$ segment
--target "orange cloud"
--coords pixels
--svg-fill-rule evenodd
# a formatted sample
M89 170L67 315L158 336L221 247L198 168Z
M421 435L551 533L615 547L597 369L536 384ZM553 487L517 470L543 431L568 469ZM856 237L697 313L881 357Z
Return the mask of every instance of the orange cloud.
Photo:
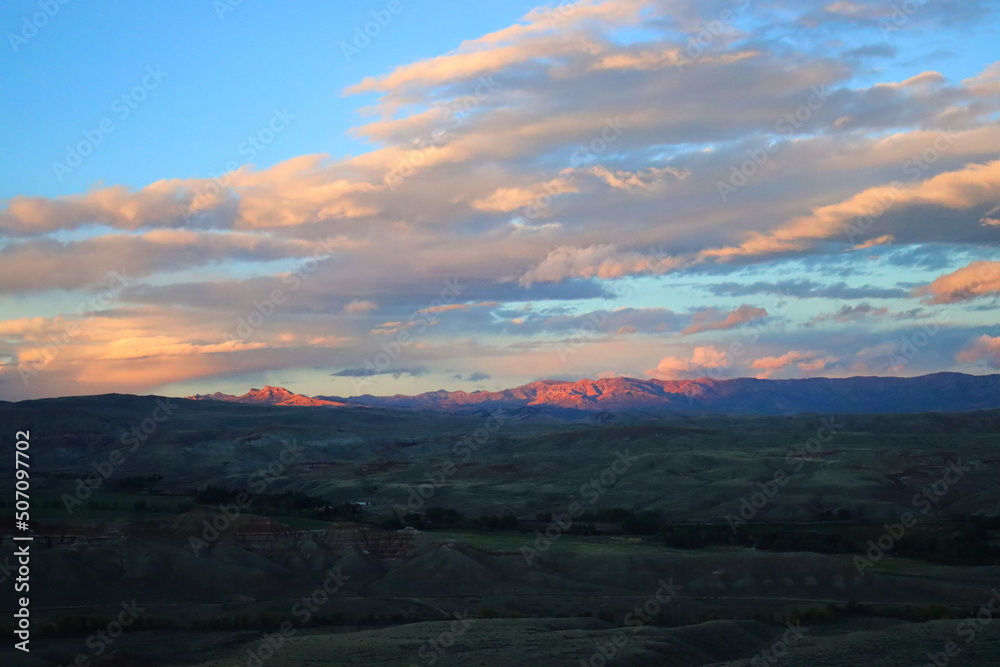
M544 197L551 197L563 194L577 192L577 188L566 179L556 178L539 185L528 188L520 187L514 187L498 188L486 197L474 200L471 205L478 210L488 211L509 212L536 203Z
M596 278L609 279L638 274L662 274L679 268L684 264L681 260L668 256L660 257L645 255L637 252L619 251L615 245L601 244L582 248L564 246L551 251L544 260L534 268L524 273L518 281L523 285L529 286L535 282L557 282L570 278Z
M346 94L373 92L397 93L415 88L431 88L452 82L497 72L505 68L544 56L549 57L579 53L592 53L600 48L596 41L589 38L582 28L594 23L623 26L639 22L645 9L655 5L649 0L585 0L552 8L538 8L525 15L519 23L464 43L454 52L396 68L392 73L379 77L370 77L347 89Z
M939 277L928 285L917 289L913 294L924 297L925 302L939 304L960 302L991 294L1000 292L1000 262L992 261L977 261L953 272Z
M869 217L878 217L889 207L903 207L913 205L930 205L953 209L966 209L995 202L1000 195L1000 159L983 164L974 164L918 182L885 185L869 188L840 203L815 208L809 215L797 217L771 231L753 233L740 245L708 249L700 252L701 258L722 259L807 249L814 241L842 235L851 239L851 230L857 227L860 234L864 232L860 222Z
M856 245L854 245L852 249L857 250L865 249L881 245L886 245L891 243L896 239L891 235L883 235L876 238L873 238Z

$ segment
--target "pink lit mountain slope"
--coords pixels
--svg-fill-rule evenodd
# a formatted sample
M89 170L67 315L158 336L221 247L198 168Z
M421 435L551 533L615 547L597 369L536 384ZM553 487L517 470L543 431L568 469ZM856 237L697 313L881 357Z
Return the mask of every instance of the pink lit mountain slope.
M209 395L196 395L187 398L197 400L211 400L237 403L280 406L344 406L348 405L342 402L320 398L314 398L294 393L279 387L266 386L262 389L252 389L247 393L241 396L230 395L217 392Z

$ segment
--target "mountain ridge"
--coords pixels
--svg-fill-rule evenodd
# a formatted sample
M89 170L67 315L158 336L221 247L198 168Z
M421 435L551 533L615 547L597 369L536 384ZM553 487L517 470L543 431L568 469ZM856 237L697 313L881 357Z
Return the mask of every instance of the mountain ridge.
M321 397L311 397L292 392L285 388L266 385L261 389L253 388L245 394L237 396L220 392L185 397L194 400L210 400L236 403L285 406L308 406L312 407L325 406L347 407L347 403L329 400Z
M619 377L572 381L542 380L499 391L478 390L473 392L440 390L413 395L376 396L369 394L351 397L301 395L279 387L268 386L237 396L220 393L189 396L195 400L211 400L251 404L326 407L375 407L460 412L497 408L569 409L586 412L613 412L628 411L713 412L741 414L794 414L806 412L837 413L890 413L947 412L1000 408L1000 374L981 375L942 372L915 377L859 376L844 378L762 379L757 378L660 380Z

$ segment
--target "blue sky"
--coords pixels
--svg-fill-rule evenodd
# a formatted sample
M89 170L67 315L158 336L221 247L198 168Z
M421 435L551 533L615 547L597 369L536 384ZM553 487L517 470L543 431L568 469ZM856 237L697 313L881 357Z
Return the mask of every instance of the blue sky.
M222 11L209 0L187 0L169 3L101 2L67 2L39 32L14 52L7 37L2 62L4 86L8 93L0 139L9 156L0 167L0 198L26 194L52 196L86 191L101 182L139 188L158 179L212 176L222 172L230 159L245 159L236 149L246 136L257 131L277 107L295 114L295 122L253 162L262 168L301 154L318 153L343 156L367 150L369 143L351 136L348 130L360 121L359 108L372 101L372 96L345 97L341 93L347 86L405 63L449 51L459 43L513 22L535 5L531 2L485 0L478 3L400 1L401 10L359 54L346 58L340 42L355 43L356 33L387 7L388 2L308 2L295 4L245 2ZM76 171L59 181L50 163L64 160L66 148L108 116L116 123L115 131ZM147 67L160 67L167 76L124 120L110 107L143 81ZM21 33L23 19L40 11L37 2L5 2L0 12L4 32Z
M387 8L387 2L322 3L240 3L233 7L202 0L171 3L67 2L34 37L3 52L4 87L17 97L6 104L0 140L11 158L0 164L0 198L28 194L50 196L83 192L103 182L139 188L158 179L212 176L224 171L227 161L246 159L236 149L246 136L256 131L276 107L295 113L296 122L253 161L264 168L298 155L319 152L337 156L356 154L371 147L347 131L361 120L359 111L373 96L346 97L340 92L365 77L381 74L398 65L448 52L460 43L513 23L538 3L506 1L420 3L400 0L401 11L357 54L345 56L342 41L353 47L357 31ZM936 69L954 80L973 76L995 59L998 34L995 21L971 31L898 31L892 43L900 51L896 60L857 77L861 82L904 76L916 67ZM66 149L108 116L115 122L115 130L78 170L59 180L51 164L65 159ZM142 82L147 67L160 67L168 76L128 117L121 120L111 105ZM0 10L0 25L20 36L24 20L41 11L37 2L7 2ZM878 24L854 37L857 45L868 43ZM749 11L742 22L754 23Z
M584 0L540 5L534 2L427 3L85 2L7 2L1 10L3 110L0 186L0 399L122 391L182 395L280 383L307 394L408 393L437 389L495 389L543 378L911 375L942 370L984 373L1000 368L1000 330L992 315L1000 285L996 238L1000 225L1000 75L996 2Z

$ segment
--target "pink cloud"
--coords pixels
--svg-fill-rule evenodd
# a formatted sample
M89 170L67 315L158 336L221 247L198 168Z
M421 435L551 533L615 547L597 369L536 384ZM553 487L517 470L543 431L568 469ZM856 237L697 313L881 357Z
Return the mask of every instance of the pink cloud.
M674 379L704 375L710 370L723 369L731 366L731 360L725 351L712 346L699 346L694 349L690 358L675 356L663 357L655 368L645 371L647 375L662 379Z
M472 303L446 304L422 308L415 312L425 314L432 314L458 310L463 310L475 307L490 307L497 306L498 302L493 301L489 302Z
M760 358L752 361L751 368L762 371L755 376L762 379L769 377L776 372L784 370L790 366L795 365L801 370L810 372L824 369L829 365L839 360L836 356L820 356L819 352L804 350L791 350L781 355Z
M986 335L982 335L971 344L956 355L956 360L960 363L972 364L984 362L989 366L993 368L1000 368L1000 337L993 337Z
M363 314L371 311L377 309L378 305L374 302L369 300L361 300L355 299L344 306L343 311L346 314Z
M707 331L722 330L730 329L754 320L768 316L766 309L745 304L731 311L721 318L718 309L712 308L696 313L693 317L693 324L681 333L685 335Z

